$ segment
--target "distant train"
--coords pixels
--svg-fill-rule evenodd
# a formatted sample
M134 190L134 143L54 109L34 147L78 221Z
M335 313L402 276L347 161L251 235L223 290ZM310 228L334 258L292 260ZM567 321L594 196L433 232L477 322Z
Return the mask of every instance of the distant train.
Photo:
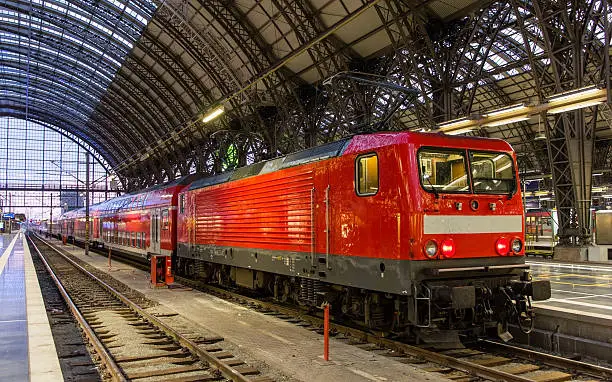
M553 241L557 234L558 230L557 210L532 209L528 209L525 214L526 222L526 235L530 235L535 241L544 240Z
M334 314L370 327L412 332L425 341L445 332L480 334L484 328L516 321L526 330L534 323L531 301L550 297L550 284L546 281L532 281L524 260L525 223L515 156L510 146L501 140L404 132L360 135L202 179L193 176L112 199L91 207L92 244L144 258L159 254L171 257L176 273L222 285L255 289L281 300L314 307L329 301ZM55 226L64 237L83 240L85 232L84 209L64 213Z

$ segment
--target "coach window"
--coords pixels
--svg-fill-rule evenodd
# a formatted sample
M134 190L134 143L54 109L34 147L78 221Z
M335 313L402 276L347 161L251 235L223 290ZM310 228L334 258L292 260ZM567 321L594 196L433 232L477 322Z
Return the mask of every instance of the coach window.
M169 213L167 209L166 209L162 211L162 229L164 230L168 230L169 228Z
M379 182L378 159L376 154L372 153L373 154L368 154L357 157L356 166L356 191L359 196L375 195L378 191L379 187Z
M139 232L137 233L136 234L136 247L139 248L140 248L141 244L141 233Z

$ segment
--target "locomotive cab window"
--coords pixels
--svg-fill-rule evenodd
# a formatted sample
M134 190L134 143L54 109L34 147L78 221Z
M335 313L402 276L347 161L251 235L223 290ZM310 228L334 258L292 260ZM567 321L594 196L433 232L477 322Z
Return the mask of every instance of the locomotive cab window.
M500 194L514 193L516 184L512 157L508 154L496 152L486 152L470 151L470 166L472 174L473 188L475 193Z
M418 159L421 183L424 189L431 192L454 193L462 193L469 192L469 186L466 167L465 151L440 148L425 148L418 151Z
M356 191L359 196L375 195L378 191L379 187L379 182L378 159L376 154L368 154L357 157L356 164Z

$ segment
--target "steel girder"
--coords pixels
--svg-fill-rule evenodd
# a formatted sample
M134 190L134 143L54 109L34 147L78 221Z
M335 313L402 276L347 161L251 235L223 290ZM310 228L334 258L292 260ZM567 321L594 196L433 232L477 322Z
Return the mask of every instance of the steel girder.
M75 134L87 137L100 152L109 153L107 157L112 163L123 149L129 153L129 147L114 146L112 132L100 126L98 122L89 121L91 114L123 57L127 52L126 44L138 37L142 27L134 22L146 12L131 3L130 13L117 12L116 6L104 1L81 1L67 3L62 2L26 3L7 1L3 3L3 31L11 34L3 34L3 50L16 52L16 48L10 48L11 36L20 36L15 45L19 47L24 76L28 90L22 98L26 103L26 119L33 109L29 98L37 92L44 92L46 99L40 98L39 107L46 107L40 102L55 104L52 110L75 122L58 128L68 127ZM69 91L59 92L60 87L67 87ZM21 46L21 41L29 41L26 45ZM45 61L47 66L41 66Z
M536 15L535 22L541 34L551 66L545 69L551 74L544 73L535 65L532 70L535 81L540 84L539 92L540 100L551 94L582 87L588 84L599 83L601 78L588 70L590 66L599 68L601 72L609 73L609 68L605 68L605 59L597 63L596 55L589 54L604 47L593 37L592 31L611 11L606 2L586 1L574 1L567 3L545 3L539 0L535 0L529 4L519 3L523 9L528 9ZM590 214L593 155L595 135L594 130L598 115L596 111L580 109L573 112L564 113L545 118L546 122L547 144L559 219L559 243L563 245L578 244L591 244Z
M79 91L73 89L80 89L81 83L76 79L81 78L85 79L89 77L90 73L79 66L73 66L74 64L63 60L62 58L54 59L42 53L34 59L40 64L32 74L35 78L46 79L49 83L36 87L37 81L27 82L34 92L40 88L41 91L59 93L53 98L48 101L53 102L61 108L65 104L74 104L78 103L85 104L91 110L94 105L94 101L86 97L77 97ZM3 50L8 53L12 53L20 60L10 59L13 63L10 67L21 70L24 74L24 82L28 73L27 62L28 52L26 48L11 41L4 40L3 43ZM68 110L64 113L70 115L70 119L79 119L75 125L82 129L84 134L95 136L95 133L84 128L87 122L87 115L83 114L83 109L78 107L75 109ZM68 47L60 46L55 39L41 38L39 41L41 49L48 46L66 51ZM60 82L71 91L58 92L54 82ZM5 29L11 31L14 27L6 24ZM57 65L58 61L62 69L53 69L54 65ZM94 95L102 94L103 89L99 89ZM103 135L104 130L98 132ZM108 136L104 139L109 139L112 137ZM69 95L74 95L70 100ZM42 75L36 75L39 71Z
M116 28L124 39L141 37L127 57L119 42L97 36L76 18L67 22L66 32L72 37L84 38L103 55L81 50L65 41L53 42L48 33L32 30L34 36L46 46L92 64L99 57L99 67L113 70L114 61L124 63L111 82L101 84L87 71L64 59L60 62L86 80L84 84L59 72L56 77L66 84L53 89L43 84L52 72L38 71L42 90L28 107L43 118L42 94L53 94L51 112L82 137L92 137L92 142L121 171L122 183L138 188L194 171L210 173L221 171L228 161L224 157L228 145L235 144L240 164L274 156L353 133L384 117L400 99L396 93L366 87L347 81L325 89L304 83L299 76L313 69L322 77L347 69L358 69L385 76L391 81L419 88L424 96L412 106L404 105L385 129L430 128L443 120L513 103L515 99L536 98L540 101L547 95L576 86L573 76L562 75L560 86L554 72L571 72L573 65L551 69L544 61L557 55L557 62L568 57L562 46L573 42L558 38L555 29L567 22L555 8L568 12L604 2L577 2L561 5L544 0L532 2L491 3L451 22L434 19L423 1L384 0L373 8L381 21L380 27L348 46L329 37L306 51L312 64L296 73L282 67L252 89L229 101L227 117L207 126L198 121L199 114L216 101L241 89L253 79L273 68L279 59L235 2L171 0L142 6L155 16L143 31L105 7L99 17L108 29ZM307 46L326 29L311 1L270 0L268 22L279 30L278 22L290 25L299 45ZM550 165L528 124L524 123L510 128L491 128L478 132L508 139L530 155L520 158L543 170ZM595 83L593 72L610 58L597 43L595 28L587 27L583 34L584 84ZM351 46L383 30L392 43L390 48L364 60L356 55ZM545 119L552 129L550 144L569 155L565 122L554 123ZM95 98L81 100L91 110L89 117L76 114L77 102L71 101L81 89ZM61 12L45 14L41 7L35 16L52 24L63 21ZM11 92L24 100L23 81L11 77ZM601 10L594 6L582 19L602 24ZM78 4L89 12L106 3L80 0ZM561 190L577 176L585 179L586 173L568 177L559 172ZM10 6L27 15L29 6L13 1ZM600 81L609 82L609 63L600 73ZM29 51L12 47L12 52L28 57ZM553 162L571 164L555 152ZM584 130L594 127L596 119L588 119ZM520 90L518 95L508 91L509 83ZM556 44L546 43L544 29ZM586 149L570 156L583 156ZM546 10L538 16L536 7ZM580 191L569 186L572 195ZM146 148L157 146L158 153ZM520 39L508 34L518 32ZM587 132L586 142L594 136Z

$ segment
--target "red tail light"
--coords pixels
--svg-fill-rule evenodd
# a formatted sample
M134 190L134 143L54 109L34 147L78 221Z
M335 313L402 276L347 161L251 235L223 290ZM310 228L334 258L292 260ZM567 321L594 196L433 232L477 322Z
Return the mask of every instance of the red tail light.
M500 237L496 242L495 246L496 252L500 255L505 255L509 253L510 249L510 244L509 239L502 237Z
M440 251L443 256L447 258L454 256L456 248L453 239L449 238L442 240L440 247Z

